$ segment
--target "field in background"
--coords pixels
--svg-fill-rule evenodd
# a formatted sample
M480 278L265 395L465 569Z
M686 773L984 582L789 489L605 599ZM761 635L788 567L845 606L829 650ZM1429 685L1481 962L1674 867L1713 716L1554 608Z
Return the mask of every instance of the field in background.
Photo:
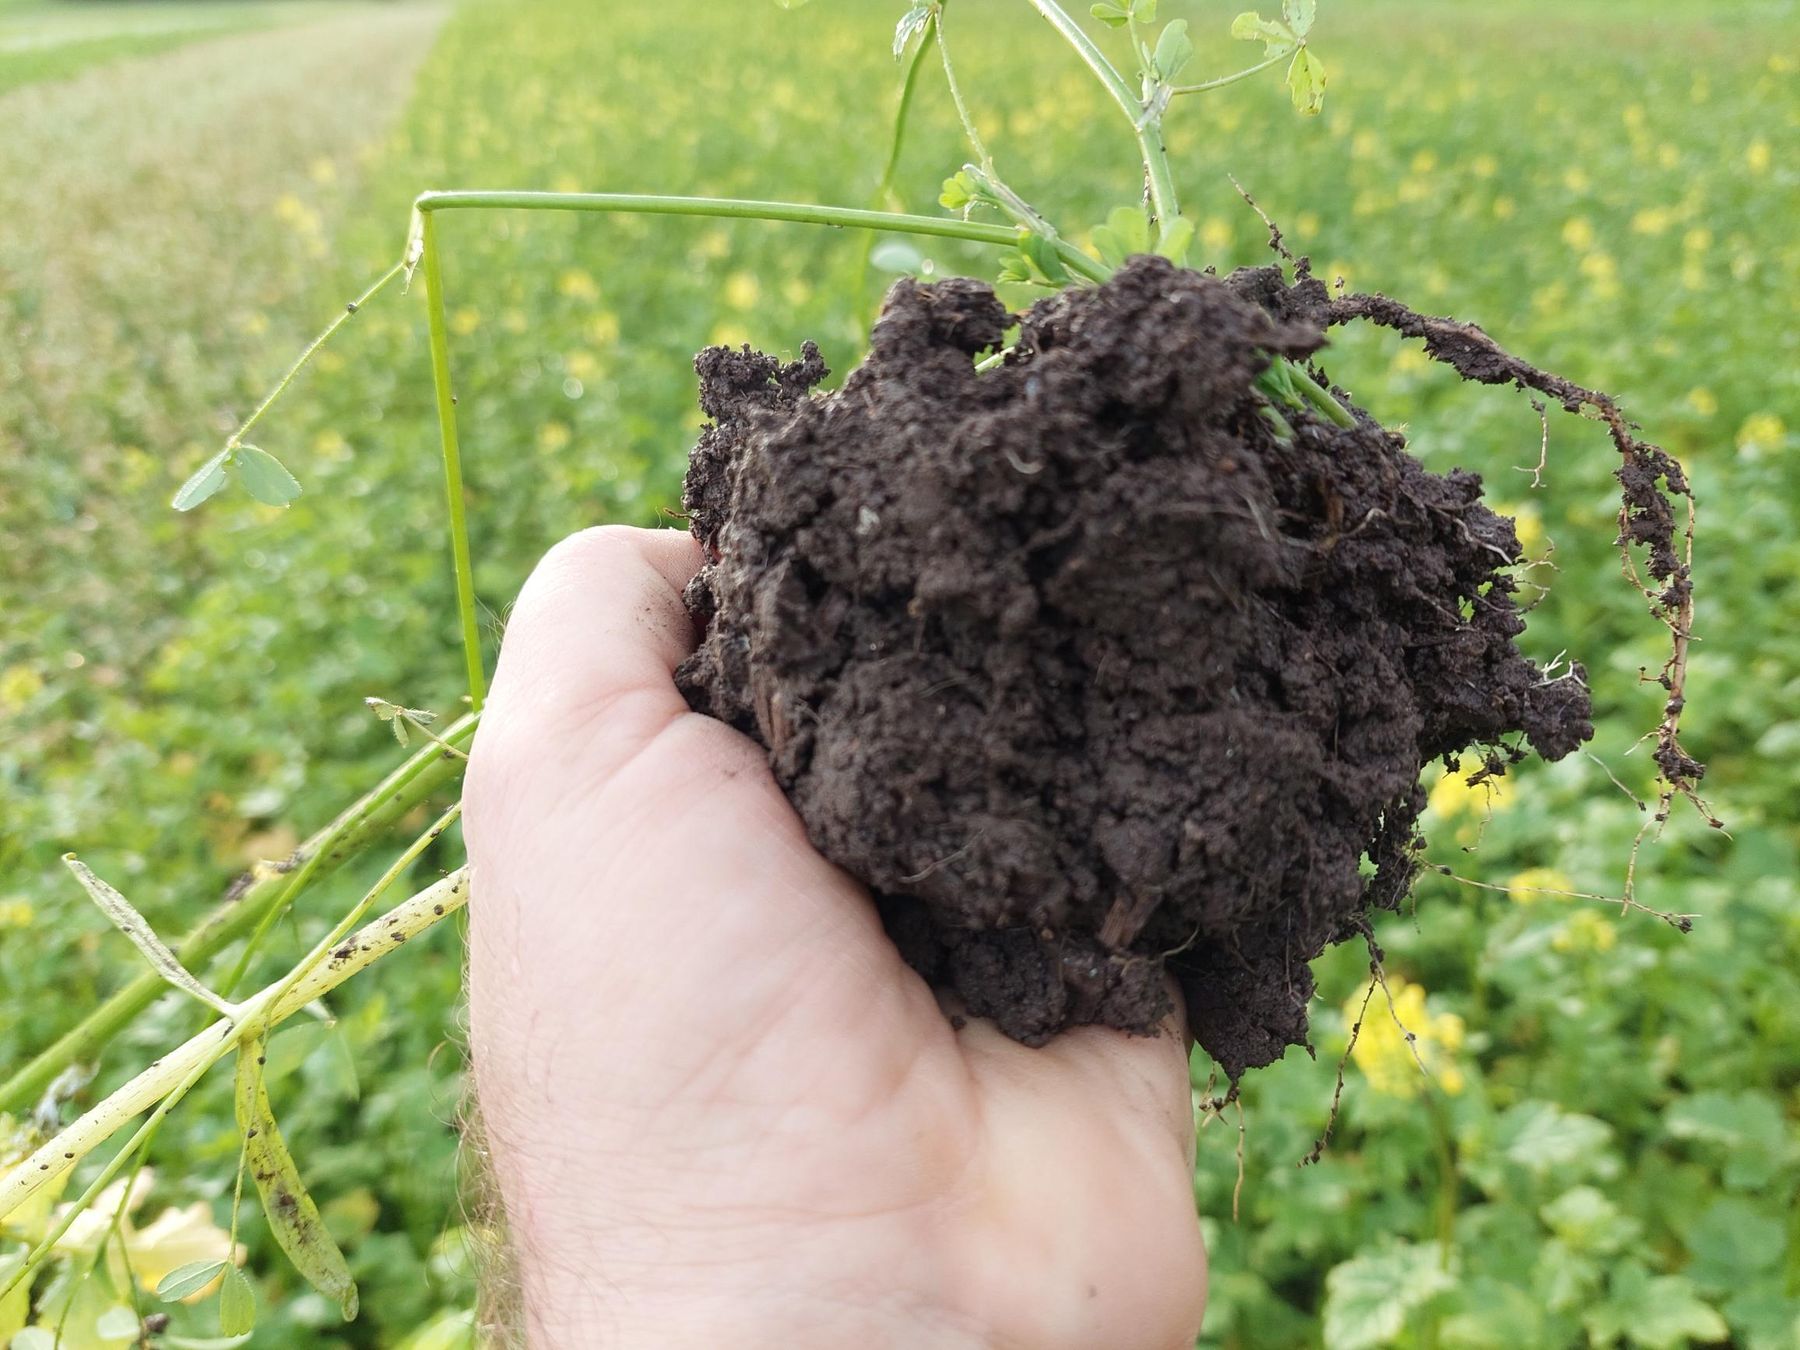
M1234 172L1326 275L1476 320L1531 359L1610 391L1692 467L1703 509L1690 739L1730 838L1681 817L1643 865L1644 901L1704 916L1688 938L1618 909L1537 896L1532 885L1616 893L1638 812L1607 774L1642 792L1649 765L1626 752L1656 713L1636 671L1660 662L1657 630L1630 598L1611 550L1611 451L1592 424L1554 419L1545 487L1530 488L1540 424L1518 395L1460 387L1405 343L1345 333L1325 364L1436 467L1478 468L1556 567L1526 642L1586 661L1603 719L1593 758L1523 772L1517 793L1433 792L1432 856L1510 893L1433 880L1381 933L1395 996L1437 1079L1427 1094L1377 993L1332 1149L1318 1167L1296 1168L1322 1125L1367 962L1346 951L1322 963L1316 1062L1295 1056L1247 1084L1242 1212L1234 1223L1236 1112L1206 1127L1195 1188L1215 1260L1208 1344L1422 1346L1800 1344L1800 834L1800 480L1793 278L1800 273L1793 6L1639 5L1623 29L1615 5L1324 4L1317 36L1332 79L1324 116L1301 122L1272 83L1192 102L1171 145L1207 262L1261 263L1263 230L1223 176ZM54 861L75 847L168 931L179 931L255 859L278 857L396 758L364 695L453 710L459 678L419 295L386 297L359 316L263 431L308 491L285 513L226 496L183 518L165 503L308 335L400 251L410 195L428 185L697 192L866 204L886 147L893 3L603 5L525 0L460 8L424 57L436 14L409 6L339 7L302 26L211 41L0 96L0 525L6 620L0 648L0 1067L17 1063L133 968ZM480 597L496 625L529 565L556 536L597 520L654 521L674 503L695 413L689 358L704 342L819 343L840 373L853 363L884 278L863 275L860 238L795 226L453 215L442 221ZM247 1222L266 1313L255 1343L389 1346L471 1297L453 1191L458 949L451 933L410 949L334 1002L339 1031L298 1059L276 1098L304 1169L364 1284L364 1321L342 1329ZM1129 137L1078 67L1017 4L951 9L960 65L1007 177L1075 232L1133 196ZM158 1142L156 1208L204 1197L224 1216L236 1144L220 1085L172 1118ZM908 208L933 211L937 180L967 157L929 79L900 177ZM192 1015L170 998L107 1055L104 1078L186 1034ZM1193 23L1209 73L1244 62L1215 7L1164 2ZM322 895L279 944L291 952L328 922ZM932 250L937 269L985 271L979 252ZM347 904L365 877L347 874L327 896Z

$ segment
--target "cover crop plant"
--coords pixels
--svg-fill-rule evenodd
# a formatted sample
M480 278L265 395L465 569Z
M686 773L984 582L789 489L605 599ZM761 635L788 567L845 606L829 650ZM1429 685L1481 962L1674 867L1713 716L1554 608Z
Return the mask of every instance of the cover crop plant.
M1620 545L1627 575L1671 637L1654 748L1664 791L1644 812L1651 831L1702 773L1678 742L1692 605L1692 507L1680 466L1636 434L1610 398L1513 358L1473 326L1427 317L1383 296L1330 293L1300 260L1219 280L1186 268L1196 243L1161 132L1180 100L1279 68L1299 112L1316 112L1326 92L1312 0L1285 0L1279 16L1240 15L1230 33L1262 50L1243 70L1198 80L1186 21L1159 22L1155 0L1095 4L1135 79L1055 0L1029 0L1103 86L1136 144L1138 191L1094 230L1091 256L1006 181L950 58L944 0L908 7L893 44L905 71L892 149L877 197L887 197L919 79L939 62L974 156L944 181L941 217L856 207L626 194L444 191L419 196L403 256L330 324L173 503L187 511L233 483L276 506L303 490L285 464L247 438L317 350L397 281L423 278L470 709L439 731L423 711L372 698L375 715L425 742L398 770L181 942L166 946L104 880L70 866L154 966L0 1086L0 1110L29 1106L173 984L219 1017L0 1176L0 1219L43 1201L87 1155L144 1112L149 1116L14 1271L0 1272L0 1298L31 1286L61 1234L114 1180L136 1168L158 1123L213 1064L235 1052L242 1162L300 1273L353 1316L357 1295L276 1128L261 1062L269 1030L464 903L468 876L460 870L358 929L394 879L454 821L454 810L409 844L386 875L290 973L249 997L233 998L253 955L297 898L457 776L480 714L486 682L466 522L437 214L446 211L546 210L796 222L993 245L1000 280L1051 292L1021 316L976 282L900 283L845 394L812 397L825 365L815 349L794 365L716 348L701 357L702 401L713 422L695 453L685 505L712 562L689 597L706 641L681 676L692 702L756 734L821 848L872 884L908 957L1014 1034L1035 1041L1082 1020L1146 1031L1164 1013L1163 968L1181 979L1196 1035L1232 1079L1305 1039L1306 962L1328 941L1373 936L1365 911L1399 904L1416 870L1420 767L1476 749L1475 780L1492 779L1530 743L1549 758L1573 751L1589 733L1581 669L1539 670L1514 651L1516 536L1467 475L1432 476L1342 394L1313 360L1329 327L1363 319L1414 337L1468 380L1511 384L1604 423L1621 457ZM255 1313L228 1261L170 1274L163 1292L181 1298L220 1278L222 1332L248 1331ZM194 972L241 940L235 967L210 988Z

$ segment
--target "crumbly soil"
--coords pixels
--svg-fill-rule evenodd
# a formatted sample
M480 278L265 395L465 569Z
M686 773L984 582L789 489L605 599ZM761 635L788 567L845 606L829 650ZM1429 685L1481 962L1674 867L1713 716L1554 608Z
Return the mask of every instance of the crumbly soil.
M711 347L696 359L708 427L692 455L684 504L709 561L686 596L704 640L676 677L691 704L755 736L821 852L870 885L900 950L925 976L1018 1039L1039 1044L1067 1026L1095 1022L1146 1034L1168 1013L1172 973L1197 1040L1233 1078L1306 1041L1311 961L1329 944L1368 932L1368 910L1396 907L1415 876L1421 768L1442 758L1484 777L1531 750L1557 760L1591 737L1589 692L1580 666L1546 672L1521 654L1513 566L1522 559L1512 522L1483 505L1477 475L1428 472L1393 434L1359 412L1353 429L1283 409L1291 434L1278 430L1253 382L1275 354L1307 359L1339 316L1318 282L1255 268L1222 280L1144 257L1100 287L1064 291L1013 317L983 283L897 284L873 332L870 356L835 394L810 393L827 372L815 346L789 366L757 353ZM994 371L973 367L1018 322L1017 351Z

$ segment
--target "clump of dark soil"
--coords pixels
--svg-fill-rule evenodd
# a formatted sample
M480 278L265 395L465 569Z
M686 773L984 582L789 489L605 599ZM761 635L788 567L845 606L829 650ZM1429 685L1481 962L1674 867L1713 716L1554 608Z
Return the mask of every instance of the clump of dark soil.
M1306 1040L1309 962L1329 944L1368 932L1367 910L1398 905L1414 876L1423 766L1475 752L1465 771L1500 773L1528 745L1547 760L1566 756L1591 735L1589 695L1580 666L1548 673L1520 654L1512 566L1522 559L1511 521L1484 507L1475 474L1432 474L1366 415L1348 429L1284 408L1280 427L1253 383L1275 354L1303 359L1322 346L1332 303L1314 280L1290 287L1272 267L1219 280L1146 257L1097 288L1064 291L1015 317L979 282L899 283L874 330L870 356L833 395L808 392L827 373L816 347L787 367L754 352L711 348L696 359L709 426L692 456L685 507L710 560L687 594L705 637L677 677L691 704L757 737L819 850L872 887L892 935L917 969L1016 1038L1036 1043L1080 1022L1147 1032L1169 1011L1165 970L1180 982L1195 1037L1233 1077ZM973 367L1018 322L1017 351L997 370Z

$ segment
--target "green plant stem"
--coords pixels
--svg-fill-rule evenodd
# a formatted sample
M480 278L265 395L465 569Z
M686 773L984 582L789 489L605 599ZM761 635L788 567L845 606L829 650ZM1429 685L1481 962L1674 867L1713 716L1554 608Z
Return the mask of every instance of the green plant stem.
M228 439L227 447L236 447L268 410L276 402L311 359L356 313L402 273L405 263L397 263L375 281L308 344L269 393Z
M1285 51L1250 67L1230 75L1191 85L1171 86L1168 91L1172 95L1181 95L1205 92L1225 87L1251 77L1284 61L1291 61L1294 57L1294 51Z
M966 136L981 168L990 176L994 175L993 160L978 130L957 78L945 35L941 13L931 35L940 53L949 91Z
M875 189L873 202L874 208L900 207L904 205L895 189L895 182L920 73L935 36L937 15L933 14L928 20L908 62L903 80L887 159ZM872 256L878 236L869 231L862 248L853 293L859 306L867 288ZM873 313L864 313L864 327L870 326L874 319Z
M856 208L756 200L603 193L554 193L523 191L446 191L423 193L414 204L428 222L433 212L460 209L564 210L582 212L664 215L800 223L956 239L1005 247L1018 245L1018 227L969 221L954 217L931 217ZM1108 272L1085 253L1064 241L1053 240L1058 255L1069 269L1092 281L1104 280Z
M465 865L396 906L383 917L359 931L335 951L329 961L318 962L296 982L285 978L245 1002L240 1018L215 1021L172 1052L167 1053L0 1177L0 1221L70 1170L142 1111L156 1104L152 1115L70 1210L64 1228L117 1173L145 1136L207 1071L236 1047L246 1027L273 1027L463 907L469 891L469 871ZM46 1252L60 1232L47 1237L40 1250Z
M1138 142L1149 190L1153 226L1172 221L1180 214L1179 199L1158 118L1153 118L1117 69L1080 26L1055 0L1028 0L1059 33L1089 67L1131 123Z
M471 708L478 712L485 699L486 685L474 591L455 407L456 401L451 381L440 252L436 240L434 215L421 207L422 260L427 298L430 355L437 409L459 615Z
M241 895L226 901L174 945L178 956L193 969L286 907L307 884L327 877L366 849L398 820L444 787L461 779L465 763L432 745L424 747L299 848L294 855L297 866L257 877ZM92 1059L130 1022L169 989L157 972L146 971L124 986L51 1045L0 1083L0 1111L19 1112L30 1108L64 1067ZM466 749L479 719L470 713L443 730L445 740Z

